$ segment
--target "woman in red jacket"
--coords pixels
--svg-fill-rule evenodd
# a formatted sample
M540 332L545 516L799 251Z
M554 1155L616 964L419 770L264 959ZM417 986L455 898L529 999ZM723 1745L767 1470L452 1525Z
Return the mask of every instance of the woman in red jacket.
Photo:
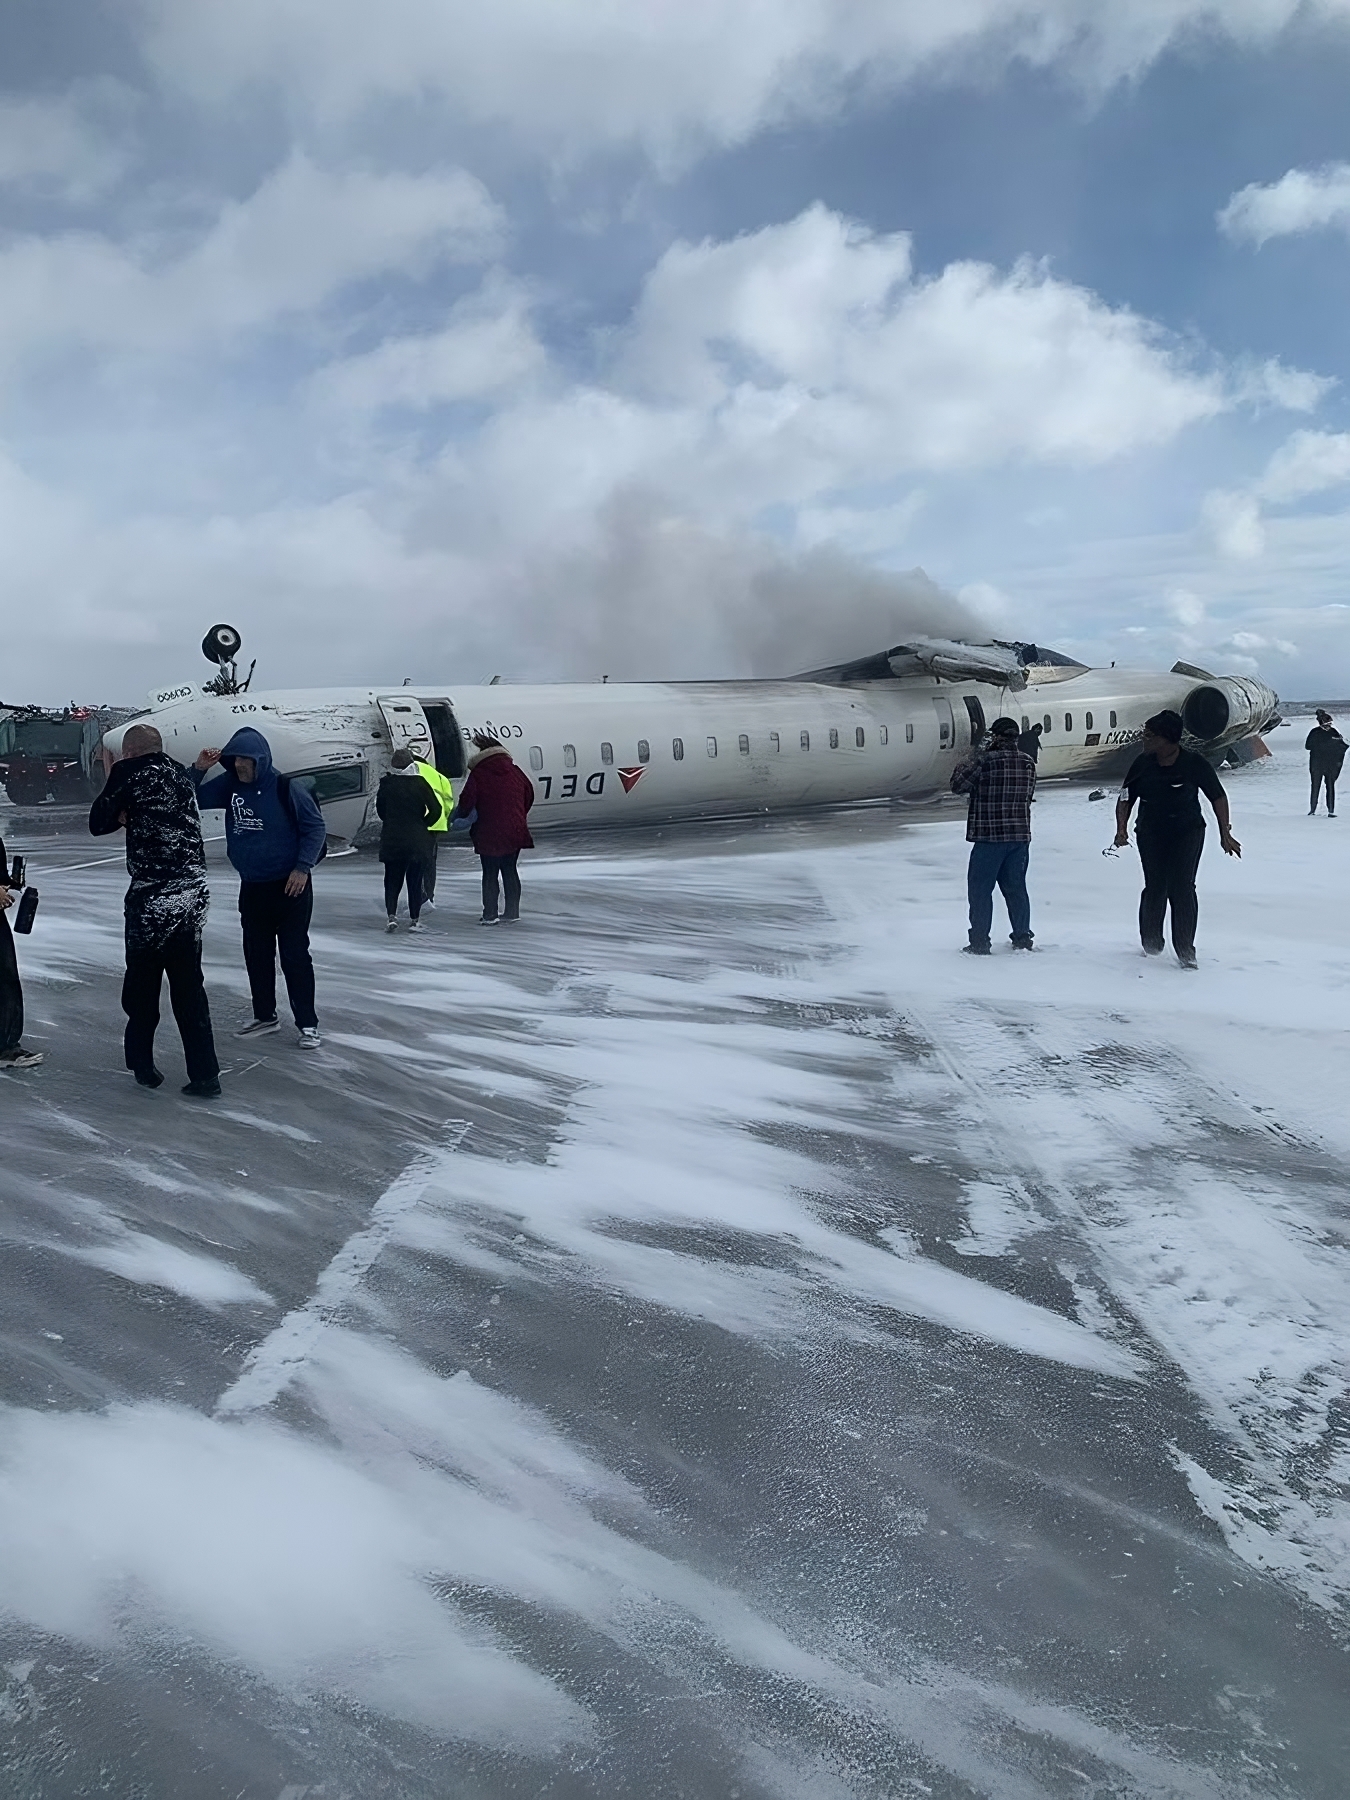
M503 922L516 922L519 917L521 887L516 863L520 849L533 847L527 816L534 801L534 787L501 743L492 736L479 733L473 739L477 754L470 760L470 771L454 811L457 818L474 818L469 836L482 865L483 925L496 925L499 921L499 877L504 893Z

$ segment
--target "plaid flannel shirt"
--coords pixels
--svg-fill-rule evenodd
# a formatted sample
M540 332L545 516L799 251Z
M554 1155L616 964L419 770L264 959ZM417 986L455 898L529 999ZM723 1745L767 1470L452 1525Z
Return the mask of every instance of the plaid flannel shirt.
M1006 749L1001 740L956 767L951 780L952 792L969 794L966 841L1027 842L1031 841L1030 806L1036 782L1036 767L1031 758L1017 748L1015 740L1008 740Z

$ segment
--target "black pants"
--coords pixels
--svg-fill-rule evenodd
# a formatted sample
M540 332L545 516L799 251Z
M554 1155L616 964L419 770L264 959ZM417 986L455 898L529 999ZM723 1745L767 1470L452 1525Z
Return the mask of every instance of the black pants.
M424 896L425 862L419 858L405 861L385 861L384 866L384 895L387 915L392 919L396 915L401 892L406 881L410 919L415 922L419 918Z
M4 913L0 913L0 1052L12 1051L20 1046L24 1024L23 1000L14 942L8 920Z
M1136 838L1144 874L1144 885L1139 908L1140 937L1146 949L1162 949L1165 915L1170 902L1172 945L1178 955L1193 953L1198 919L1198 900L1195 883L1205 837L1204 824L1169 833L1137 831Z
M1323 783L1325 783L1326 801L1328 814L1335 814L1335 785L1337 777L1336 773L1313 771L1311 775L1310 813L1316 811Z
M503 917L508 920L519 919L521 886L517 869L518 851L509 855L497 857L481 856L483 911L483 918L496 918L498 914L498 880L500 876L504 897Z
M121 1004L127 1017L124 1040L126 1067L136 1071L147 1071L154 1066L154 1038L160 1015L161 979L167 974L172 1011L182 1040L188 1077L192 1081L209 1080L219 1073L201 964L201 937L195 928L182 928L161 945L149 949L128 944Z
M279 958L294 1019L298 1028L316 1026L315 980L308 935L313 905L313 884L309 880L300 896L286 896L284 880L241 883L239 905L242 927L244 957L250 984L254 1017L269 1020L276 1015L276 962Z
M422 892L424 901L433 901L435 897L437 876L437 861L439 842L444 833L432 833L429 851L422 866Z

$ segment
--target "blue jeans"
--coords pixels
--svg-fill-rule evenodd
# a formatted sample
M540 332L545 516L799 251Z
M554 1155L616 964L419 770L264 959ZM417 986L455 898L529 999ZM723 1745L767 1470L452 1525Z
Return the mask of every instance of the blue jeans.
M1003 893L1014 939L1031 937L1030 905L1026 882L1029 854L1029 843L985 841L972 844L968 868L969 936L972 945L989 946L993 915L993 891L996 884Z

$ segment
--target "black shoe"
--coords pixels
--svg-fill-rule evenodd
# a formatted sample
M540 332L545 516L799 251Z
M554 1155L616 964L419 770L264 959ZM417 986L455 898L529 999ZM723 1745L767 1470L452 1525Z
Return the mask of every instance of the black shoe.
M219 1097L222 1090L218 1079L214 1077L187 1082L181 1090L183 1094L193 1097L208 1098Z
M132 1070L136 1081L139 1085L153 1089L163 1084L165 1078L163 1074L157 1067L152 1066L147 1069Z
M1016 949L1027 951L1035 950L1034 937L1030 934L1021 936L1012 934L1010 941Z
M1177 951L1177 959L1181 968L1188 970L1196 970L1198 966L1195 950Z
M963 953L980 956L988 956L992 953L990 944L979 944L970 943L961 947Z
M1165 948L1164 941L1160 939L1155 941L1144 941L1142 945L1143 950L1146 955L1154 956L1162 954Z
M502 923L519 923L520 917L519 913L507 913L502 915Z
M498 915L483 915L480 919L480 924L487 926L497 926L500 922Z

